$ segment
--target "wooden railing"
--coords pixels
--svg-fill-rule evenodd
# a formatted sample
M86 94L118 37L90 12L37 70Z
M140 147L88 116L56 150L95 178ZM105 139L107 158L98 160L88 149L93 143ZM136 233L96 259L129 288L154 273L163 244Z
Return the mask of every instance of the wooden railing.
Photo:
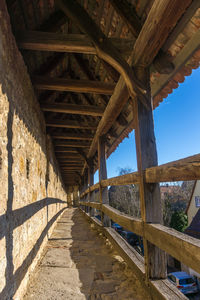
M103 189L109 186L117 185L140 184L140 176L138 172L134 172L129 174L124 175L108 179L102 180L94 185L86 189L79 197L84 200L79 202L82 208L87 207L91 209L96 209L126 229L135 233L143 237L143 239L158 247L197 272L200 273L200 240L166 227L160 224L147 223L138 218L132 217L118 211L107 204L103 204L100 200L100 196L99 194L99 202L87 201L83 201L90 198L88 196L98 190L100 194ZM193 156L166 164L146 169L144 172L143 177L146 183L169 182L173 181L194 180L200 179L200 154L198 154ZM104 231L107 236L117 247L127 261L138 270L143 279L145 278L144 269L141 269L141 260L137 260L135 257L131 261L130 254L130 250L125 249L121 240L121 237L115 235L111 228L104 228ZM165 286L164 289L168 283L162 280L156 283L149 279L149 286L153 288L154 292L158 294L158 299L165 299L160 284ZM185 299L185 298L174 289L173 300L174 299ZM96 222L90 213L86 215L94 222ZM101 223L101 227L103 228L103 223ZM178 295L177 298L174 295ZM173 290L170 286L171 291ZM138 266L139 263L140 269Z

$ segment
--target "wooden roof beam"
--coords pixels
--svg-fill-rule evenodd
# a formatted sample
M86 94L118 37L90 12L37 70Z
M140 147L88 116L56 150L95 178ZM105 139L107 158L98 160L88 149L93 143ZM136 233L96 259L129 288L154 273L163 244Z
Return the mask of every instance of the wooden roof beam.
M71 155L77 153L77 149L76 148L72 148L68 147L70 148L61 147L57 146L59 147L55 147L54 149L56 153L68 153L68 155Z
M117 1L119 0L109 0L113 7L114 7L118 14L129 28L135 38L137 38L139 35L143 25L134 8L127 0ZM169 55L165 53L160 49L158 55L153 62L155 69L160 73L169 73L173 71L173 64L170 60Z
M86 75L89 80L96 80L95 74L93 74L93 73L89 67L89 66L85 60L84 61L83 57L77 54L74 54L74 57L79 66L84 74ZM123 125L122 126L129 124L128 123L122 113L121 113L117 119L117 123L118 121L119 125ZM108 102L107 96L103 95L100 95L101 99L106 106Z
M190 4L191 0L184 0L181 6L179 0L174 0L172 3L171 0L155 0L150 12L148 16L141 32L135 44L131 57L129 58L129 62L131 65L136 64L140 64L144 63L144 60L147 65L151 64L165 40L170 32L182 15L189 4ZM103 116L100 121L98 126L87 157L91 157L94 155L97 148L98 137L106 134L122 110L129 97L128 91L123 79L121 75L114 92L106 108ZM140 52L143 51L144 59ZM154 47L152 51L152 42ZM148 43L147 43L145 39L148 39ZM149 38L151 35L152 41ZM151 55L148 53L151 52Z
M22 49L28 50L56 52L60 52L79 53L97 55L97 52L94 44L88 36L84 34L69 34L49 32L33 31L22 31L17 33L17 39L18 47ZM133 39L119 38L108 38L109 41L114 44L117 49L124 54L130 54L134 42Z
M44 111L55 112L59 113L74 114L84 115L97 116L102 116L103 114L103 110L100 108L96 106L82 105L68 104L59 103L55 104L41 104L41 109Z
M67 147L82 148L86 148L90 147L90 144L85 142L71 141L64 141L60 140L62 141L54 141L54 145L56 146Z
M71 120L53 119L48 119L50 118L46 119L46 126L49 127L63 128L74 129L83 129L96 130L97 126L96 124L96 126L93 124L87 124L80 122L79 122L75 120Z
M132 57L133 64L135 65L149 66L151 64L170 33L189 5L191 4L192 0L182 0L180 5L180 0L174 0L173 2L169 0L155 0L145 22L135 43L133 52Z
M36 88L40 90L45 90L64 91L86 93L103 94L112 95L113 91L114 91L115 85L103 82L96 81L82 80L76 80L61 78L56 78L36 76L32 77L32 82L35 87Z
M130 94L133 99L136 95L136 91L140 94L140 98L143 103L148 108L150 105L147 100L145 95L145 91L140 88L135 81L135 77L132 69L126 61L122 57L120 53L107 38L86 11L77 1L73 0L69 0L64 2L63 0L57 0L56 2L66 15L78 26L80 30L86 33L92 41L94 43L98 57L104 60L111 65L122 75L127 86Z
M91 140L93 139L93 135L89 134L82 134L72 133L74 134L70 133L52 133L51 135L53 139L62 139L66 140L64 139L79 140Z

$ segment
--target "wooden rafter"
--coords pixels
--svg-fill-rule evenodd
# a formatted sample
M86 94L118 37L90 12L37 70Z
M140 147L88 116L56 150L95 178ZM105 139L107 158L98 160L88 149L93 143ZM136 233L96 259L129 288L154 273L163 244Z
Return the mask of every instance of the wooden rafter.
M69 104L64 104L61 103L57 104L41 104L41 109L44 111L54 112L70 114L88 115L95 116L102 116L103 114L103 110L100 108L96 106L81 105Z
M56 119L52 119L48 118L47 120L46 118L46 126L49 127L67 128L72 129L85 129L96 130L97 126L97 125L91 123L85 124L85 123L74 120L68 120Z
M102 94L106 94L111 95L113 92L115 85L107 83L96 81L80 80L76 80L61 78L50 78L37 76L32 78L33 85L38 89L43 90L48 90L65 91L76 92L87 93Z
M146 21L144 25L134 46L134 48L129 61L131 65L138 63L138 64L142 63L143 58L138 48L142 51L142 47L146 46L144 51L144 55L146 63L149 58L148 65L150 65L156 55L164 42L167 36L175 25L191 1L189 0L184 0L183 6L179 9L180 4L179 0L174 0L173 3L169 0L155 0L150 12ZM95 136L91 145L90 150L88 156L93 156L97 148L98 137L106 133L112 125L122 110L122 109L127 101L129 96L127 89L122 77L120 77L113 94L106 108L103 116L97 128ZM146 38L150 34L152 34L152 29L154 34L152 37L154 42L157 40L156 47L154 44L154 50L151 56L149 56L148 47L151 47L151 42L142 44L142 42L144 39L143 34ZM168 15L167 26L166 23L165 16L162 15L164 10L167 17ZM169 12L165 12L167 7L172 14L172 18L170 18ZM179 11L175 15L172 11ZM161 26L161 30L157 30L160 24ZM164 35L162 37L162 30ZM161 42L158 42L160 38ZM141 41L139 44L138 40ZM149 15L151 17L149 20Z
M87 79L92 80L96 80L95 74L92 71L89 67L89 65L80 55L76 54L74 54L74 57L75 59L82 71L87 77ZM125 117L124 116L122 112L117 119L118 124L124 126L128 124ZM106 106L108 102L107 96L105 95L100 95L100 97L102 101Z
M130 4L127 0L117 1L119 0L109 0L119 15L123 20L130 30L135 38L138 38L139 35L143 25L141 20L136 13L134 6ZM160 48L158 55L153 62L156 70L161 73L169 73L173 71L173 65L168 54L164 53Z
M54 144L56 146L69 147L72 148L70 147L78 148L76 147L81 148L85 148L90 147L90 144L85 142L69 141L64 141L60 140L62 141L55 141Z
M68 139L83 140L91 140L93 139L93 135L89 134L71 133L52 133L52 138L57 139Z
M133 64L136 65L149 66L153 61L158 52L164 43L169 34L172 30L189 5L191 4L192 0L182 0L181 4L180 6L180 1L176 0L172 1L168 0L155 0L145 22L139 35L135 43L133 52L132 57Z
M84 9L78 2L73 0L69 0L65 2L62 0L57 0L58 4L63 11L71 20L75 22L79 29L86 33L95 45L97 54L100 58L104 60L113 66L123 77L129 90L130 95L134 98L136 95L136 91L141 94L140 100L148 107L149 105L145 98L145 93L140 87L136 85L135 80L134 74L132 69L129 65L122 57L119 52L107 38L96 24Z

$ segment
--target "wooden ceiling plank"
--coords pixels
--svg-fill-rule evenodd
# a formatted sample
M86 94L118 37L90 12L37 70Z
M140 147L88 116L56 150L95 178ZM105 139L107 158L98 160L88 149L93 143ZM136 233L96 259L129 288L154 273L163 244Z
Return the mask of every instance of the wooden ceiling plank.
M53 119L46 119L46 126L49 127L67 128L72 129L85 129L96 130L97 126L96 126L93 124L87 124L80 122L79 122L75 120L71 120Z
M36 89L43 90L49 90L64 91L86 93L103 94L112 95L113 92L116 85L107 83L97 81L81 80L76 80L61 78L42 77L38 76L33 76L32 79L33 85L34 85Z
M56 104L41 104L41 109L44 111L55 112L59 113L74 114L85 115L98 116L102 116L103 114L103 109L96 106L80 105L70 104L66 104L58 103Z

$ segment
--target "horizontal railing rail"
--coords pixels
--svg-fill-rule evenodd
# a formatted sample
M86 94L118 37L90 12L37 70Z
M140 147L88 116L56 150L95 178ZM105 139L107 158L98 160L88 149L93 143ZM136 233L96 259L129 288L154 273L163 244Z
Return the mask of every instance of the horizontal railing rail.
M144 172L144 179L146 183L169 182L177 181L194 180L200 179L200 154L192 156L155 167L147 168ZM123 185L135 184L139 184L140 180L140 176L138 172L134 172L120 176L114 177L108 179L102 180L84 191L80 196L82 198L87 194L95 190L99 189L100 185L103 188L110 186Z
M200 273L200 240L179 232L173 229L167 227L160 224L153 224L143 223L141 219L129 216L108 205L94 202L85 202L81 201L80 205L91 207L100 210L114 221L123 227L127 230L131 231L141 236L150 242L182 262L186 265L190 267L197 272Z
M103 226L103 217L104 215L120 225L125 229L130 231L142 237L144 240L149 242L183 263L198 273L200 273L200 240L162 225L153 223L147 223L138 218L133 217L125 214L107 204L102 203L101 194L104 188L110 186L136 184L140 185L142 181L149 184L153 183L179 181L192 180L196 180L200 179L200 154L192 156L155 167L148 168L141 173L137 172L102 180L99 182L87 188L80 196L81 199L80 204L81 208L84 208L87 216L91 221L95 222L94 213L92 215L92 210L97 209L100 213L102 222L99 223L105 235L109 238L111 242L117 249L122 256L141 278L144 281L144 269L143 262L137 259L126 244L122 242L114 232L112 228L106 227ZM169 284L167 280L161 280L155 281L149 281L148 287L153 289L153 293L157 293L158 299L162 299L166 289L168 294L171 289L173 299L185 299L185 296L181 296L177 291L168 286ZM99 194L96 193L97 190Z

